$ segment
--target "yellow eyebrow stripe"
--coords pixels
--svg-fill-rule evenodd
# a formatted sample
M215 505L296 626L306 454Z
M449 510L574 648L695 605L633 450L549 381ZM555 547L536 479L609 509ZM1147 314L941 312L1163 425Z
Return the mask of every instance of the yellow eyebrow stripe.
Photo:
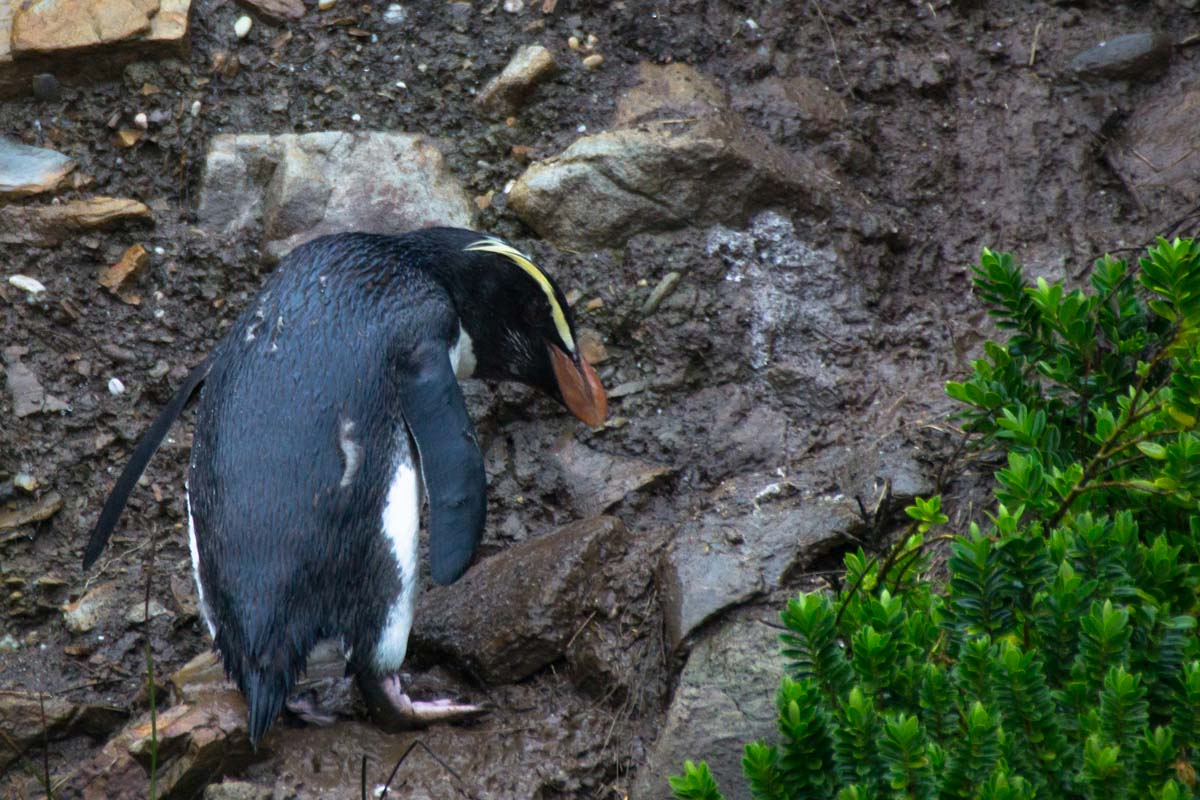
M576 347L564 311L556 299L553 288L544 273L526 256L508 244L491 238L478 241L463 249L467 251L478 252L487 252L503 255L516 264L537 282L545 294L550 304L553 320L558 333L570 352L574 353Z

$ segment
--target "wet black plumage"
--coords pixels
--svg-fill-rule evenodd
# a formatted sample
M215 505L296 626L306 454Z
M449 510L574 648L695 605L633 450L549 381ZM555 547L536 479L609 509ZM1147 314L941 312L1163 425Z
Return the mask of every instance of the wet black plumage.
M454 581L465 571L481 535L487 506L483 462L448 355L465 329L473 343L477 378L522 380L575 407L578 401L564 395L547 349L565 351L584 374L593 373L556 326L550 308L559 303L573 339L573 326L563 293L550 282L553 298L504 254L465 251L484 236L472 231L436 228L400 236L342 234L315 239L290 253L207 359L195 369L139 445L103 509L84 556L87 568L102 550L138 477L172 422L198 388L200 392L188 481L190 522L194 520L201 598L227 671L248 699L251 738L256 744L277 717L317 641L339 636L352 654L350 668L361 673L375 669L370 660L389 610L402 587L396 560L380 527L390 479L400 463L419 465L429 506L431 574L440 584ZM342 436L362 445L353 471Z

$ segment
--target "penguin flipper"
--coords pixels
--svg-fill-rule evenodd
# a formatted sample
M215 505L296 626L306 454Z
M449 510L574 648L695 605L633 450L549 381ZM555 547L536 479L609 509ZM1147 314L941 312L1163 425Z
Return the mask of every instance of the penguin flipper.
M400 396L404 419L417 448L429 506L430 556L432 578L440 585L452 583L464 573L481 539L486 515L486 478L482 457L462 393L444 345L435 341L426 341L417 345L409 355L402 369Z
M134 487L171 426L208 375L212 363L211 358L203 361L190 372L182 385L144 435L114 486L90 535L83 559L83 568L89 570L104 549L116 525Z

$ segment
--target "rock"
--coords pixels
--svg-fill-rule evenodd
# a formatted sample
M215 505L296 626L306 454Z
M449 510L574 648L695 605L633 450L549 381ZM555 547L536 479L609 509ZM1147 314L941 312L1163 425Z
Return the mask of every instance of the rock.
M730 114L698 119L654 121L632 130L614 130L578 139L560 155L531 165L510 190L509 204L524 222L563 249L617 248L637 233L669 230L712 222L741 222L755 210L780 201L817 208L825 206L823 194L832 181L803 156L778 148Z
M123 709L107 706L75 704L55 695L16 691L0 691L0 730L5 732L6 747L0 748L0 771L4 769L24 752L25 747L35 747L46 739L54 741L82 733L94 736L105 736L129 717ZM11 745L15 745L19 750L15 753ZM56 796L69 796L56 792Z
M241 39L246 37L250 32L252 25L252 20L249 16L243 15L238 18L234 24L234 32L237 38Z
M594 53L583 58L581 62L584 67L589 70L597 70L604 62L604 57L602 54Z
M1200 118L1200 87L1194 86L1186 89L1166 91L1158 95L1131 113L1121 136L1112 148L1110 160L1125 181L1142 201L1166 218L1183 213L1185 208L1200 200L1200 148L1196 147L1196 120Z
M413 647L450 657L492 684L518 682L562 657L571 639L594 607L603 607L606 587L605 567L620 568L617 562L628 546L627 533L620 521L611 517L598 517L566 526L550 534L519 543L475 565L454 585L433 587L421 596L412 638Z
M31 296L31 300L36 299L46 291L46 287L40 281L28 276L18 274L10 276L8 280L9 284L25 292Z
M802 493L796 485L781 483L777 476L757 474L726 480L714 492L714 507L682 526L662 558L660 578L667 642L672 649L679 647L696 629L720 612L780 586L785 576L847 540L846 536L862 526L855 504L847 498Z
M181 55L186 47L190 0L29 0L23 3L0 3L0 93L10 95L30 90L32 76L53 71L57 79L87 81L110 75L134 59Z
M662 278L643 304L641 310L643 315L649 315L654 313L665 298L671 294L681 278L681 273L674 271L670 271Z
M158 760L158 790L161 797L196 797L216 775L235 774L254 760L246 726L246 709L240 694L230 687L199 694L195 701L182 703L158 712L157 722ZM150 760L151 724L149 716L145 715L111 738L100 751L65 778L59 795L87 800L129 800L145 797Z
M1068 65L1069 71L1082 79L1099 78L1122 80L1151 80L1163 72L1169 64L1173 51L1173 41L1166 35L1153 32L1142 32L1119 36L1097 45L1077 55Z
M486 84L477 97L475 102L480 109L495 116L504 117L515 113L525 101L538 84L554 75L559 69L552 52L542 45L526 45L519 49L501 73Z
M56 101L60 100L62 96L61 87L57 79L53 74L47 73L43 73L33 76L31 83L32 91L35 98L41 101Z
M158 600L150 599L148 610L144 601L140 600L131 605L126 613L124 618L127 623L135 625L140 625L145 623L149 619L153 619L160 616L172 616L171 612L163 606Z
M619 97L613 123L615 127L627 127L662 116L683 117L702 117L720 113L729 107L725 90L715 81L689 65L681 63L662 65L643 62L637 66L638 83Z
M594 516L608 512L629 495L652 484L672 472L671 468L636 459L619 457L591 449L569 437L560 442L552 453L562 474L563 484L571 497L574 508L583 516Z
M33 52L82 50L91 47L117 42L149 31L151 18L158 10L159 0L28 0L17 5L13 18L11 36L12 52L17 55Z
M99 283L113 294L120 296L123 301L135 305L140 303L140 299L129 291L131 285L142 275L149 264L149 253L142 244L135 244L125 251L118 263L107 268L102 272L99 278Z
M95 629L118 598L118 588L115 583L109 582L95 586L75 601L66 605L62 609L65 624L68 630L75 634L87 633Z
M0 200L8 200L55 190L76 166L75 160L52 150L25 145L10 137L0 135Z
M271 800L274 794L271 786L261 786L247 782L235 781L225 781L218 784L210 784L204 789L203 800Z
M20 644L12 634L6 634L2 637L0 637L0 654L16 652L20 649Z
M753 619L739 619L707 635L693 650L682 673L659 737L650 749L646 763L638 771L630 796L649 800L667 800L672 797L666 776L682 773L684 759L706 760L726 800L750 800L751 796L741 771L744 744L757 740L778 741L775 697L785 670L777 630Z
M40 522L48 519L59 511L63 505L63 497L57 492L52 491L42 496L35 503L14 510L0 511L0 533L11 531L36 522Z
M40 412L56 412L70 410L69 405L58 399L47 395L35 373L19 359L26 353L25 347L11 346L2 351L6 369L6 386L12 398L14 416L21 418Z
M266 18L279 22L285 22L302 18L305 12L303 0L238 0L240 5Z
M443 157L428 138L418 135L387 133L354 133L332 131L299 135L223 135L215 137L208 152L198 213L201 223L227 235L243 235L252 227L263 225L263 250L276 260L297 245L323 234L348 230L393 234L432 225L473 226L474 208L466 193L444 164Z
M151 211L146 205L130 199L96 197L72 201L58 205L28 206L0 206L0 244L27 244L37 246L54 246L82 232L105 229L127 222L153 222Z

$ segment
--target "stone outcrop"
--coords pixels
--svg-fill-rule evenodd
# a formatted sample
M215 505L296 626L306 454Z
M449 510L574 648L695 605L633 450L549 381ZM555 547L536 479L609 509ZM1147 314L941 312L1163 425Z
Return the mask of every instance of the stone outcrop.
M256 134L223 135L214 138L207 156L199 210L200 223L224 235L246 235L261 229L262 247L268 259L278 259L294 247L319 235L350 230L394 234L432 225L471 227L474 221L473 205L456 179L445 166L441 152L425 136L397 133L357 133L329 131L301 135L289 134L275 136Z

